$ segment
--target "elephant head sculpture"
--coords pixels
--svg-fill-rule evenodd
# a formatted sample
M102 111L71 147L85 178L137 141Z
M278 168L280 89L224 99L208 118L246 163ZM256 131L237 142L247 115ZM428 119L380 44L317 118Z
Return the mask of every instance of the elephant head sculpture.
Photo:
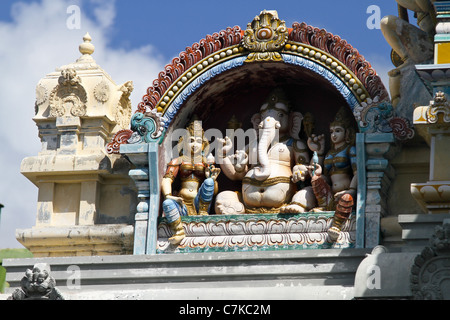
M298 141L301 128L303 116L300 112L291 111L291 107L283 92L279 89L275 89L270 95L268 100L261 107L260 112L252 116L251 121L255 130L259 131L259 139L257 147L257 157L259 166L255 171L255 178L260 181L268 178L271 173L269 163L268 151L269 147L274 141L275 138L284 138L288 137Z

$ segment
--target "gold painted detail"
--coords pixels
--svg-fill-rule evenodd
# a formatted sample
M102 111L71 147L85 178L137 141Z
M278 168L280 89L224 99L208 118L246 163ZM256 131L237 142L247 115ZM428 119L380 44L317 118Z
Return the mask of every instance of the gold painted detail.
M287 42L289 33L284 21L279 19L277 11L269 11L263 10L260 15L255 17L252 22L248 24L242 40L242 44L244 48L250 51L246 61L247 63L254 62L266 62L270 61L278 62L284 60L279 52Z
M428 123L450 123L450 104L447 100L445 93L440 91L441 92L437 92L426 113Z
M328 53L320 49L307 44L292 41L288 41L284 47L282 53L285 53L300 56L306 59L313 61L326 68L342 80L351 91L358 98L359 102L363 102L370 98L370 95L362 83L358 78L346 65Z

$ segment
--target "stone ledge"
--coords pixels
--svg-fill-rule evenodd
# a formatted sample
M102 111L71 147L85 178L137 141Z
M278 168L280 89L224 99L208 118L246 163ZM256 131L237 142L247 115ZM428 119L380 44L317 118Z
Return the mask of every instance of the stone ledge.
M100 255L123 254L128 254L133 251L134 231L134 227L130 225L96 225L94 226L79 226L57 227L34 227L30 229L20 230L16 230L16 237L19 242L32 252L35 257L58 256Z
M44 262L50 265L59 290L69 299L89 299L93 297L100 299L254 299L274 299L278 297L288 299L290 294L294 294L291 299L295 297L307 299L327 298L332 299L351 299L355 273L360 263L369 251L365 249L341 249L315 250L296 250L253 252L231 252L200 253L169 255L109 256L12 259L5 259L3 265L7 270L8 294L18 287L26 269L31 267L35 264ZM80 289L70 289L74 277L74 266L79 269Z

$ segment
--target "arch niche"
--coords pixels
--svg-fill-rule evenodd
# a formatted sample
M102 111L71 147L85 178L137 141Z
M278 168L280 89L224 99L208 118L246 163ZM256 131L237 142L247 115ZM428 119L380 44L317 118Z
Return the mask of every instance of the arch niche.
M159 162L160 176L164 170L163 166L171 157L171 152L175 142L171 139L173 131L178 128L185 128L189 120L195 115L202 120L204 129L216 128L224 134L233 115L245 130L251 127L250 117L256 113L271 91L279 86L284 89L291 101L294 110L304 113L311 112L315 117L315 133L327 133L329 124L341 106L346 106L353 113L355 120L354 126L361 132L363 123L361 119L362 103L369 99L381 101L389 100L389 96L379 77L371 66L360 53L344 40L322 29L315 28L304 23L294 23L292 28L286 28L274 11L263 11L248 26L246 31L241 30L238 26L210 35L185 50L166 67L148 90L136 112L144 113L152 110L161 113L166 133ZM279 43L275 43L258 38L258 33L265 29L278 34L278 38L283 40ZM267 16L270 25L263 26Z
M157 249L157 220L161 198L158 179L164 175L166 165L174 156L172 152L178 139L173 131L185 128L194 115L203 121L203 130L218 129L224 135L233 116L241 123L244 130L250 128L252 115L257 113L271 91L281 87L290 100L293 110L305 114L309 111L315 117L315 134L327 133L329 124L342 106L346 106L349 112L353 114L355 130L367 133L363 106L374 101L389 101L388 93L375 71L359 52L344 40L321 29L315 28L303 23L295 23L289 29L274 11L264 11L247 26L245 32L236 26L208 36L182 52L167 65L148 89L137 109L134 120L141 121L144 116L153 122L141 131L124 130L118 133L108 147L108 152L122 153L133 159L137 169L129 174L138 181L140 202L137 209L135 239L135 254L155 253ZM357 209L356 246L364 247L364 212ZM365 176L359 177L360 169L357 176L364 184L358 184L358 195L365 199L360 191L365 193ZM137 133L142 137L138 139L142 145L128 145ZM220 188L224 190L233 189L219 180ZM154 138L148 138L149 133L158 132ZM364 208L363 200L356 203Z

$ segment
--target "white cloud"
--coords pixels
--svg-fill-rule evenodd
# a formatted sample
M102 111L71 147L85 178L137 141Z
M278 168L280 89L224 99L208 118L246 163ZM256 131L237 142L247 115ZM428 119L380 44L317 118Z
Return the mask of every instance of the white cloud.
M96 49L93 56L97 63L119 84L129 80L133 80L135 89L131 97L134 110L151 82L164 65L163 61L149 45L127 51L114 49L107 46L111 41L108 31L113 24L116 16L115 1L90 0L90 7L94 6L93 17L83 14L85 2L71 0L43 0L35 3L17 3L13 5L11 22L0 22L0 38L2 42L0 50L0 143L2 150L0 154L0 202L5 205L0 223L0 248L21 247L14 237L15 229L32 227L35 223L37 188L20 174L20 163L23 158L37 155L40 149L40 143L37 129L32 119L34 115L35 88L40 79L60 66L74 62L80 55L78 48L84 34L89 31ZM67 26L67 19L71 16L67 12L67 8L75 3L81 7L81 28L70 30Z

